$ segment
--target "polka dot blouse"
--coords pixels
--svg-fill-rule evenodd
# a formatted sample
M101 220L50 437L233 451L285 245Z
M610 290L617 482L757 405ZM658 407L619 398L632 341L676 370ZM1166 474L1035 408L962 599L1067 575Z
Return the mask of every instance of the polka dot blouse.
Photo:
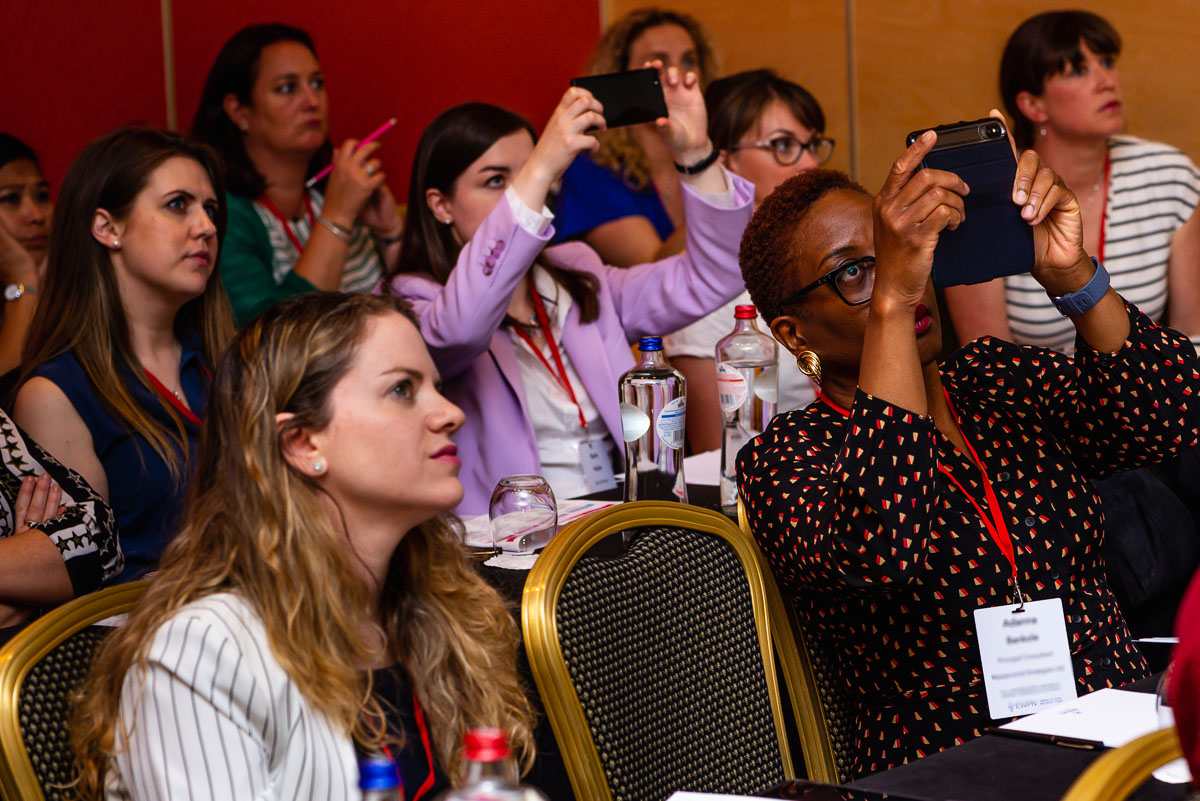
M964 742L992 723L988 715L973 616L975 608L1011 603L1011 565L989 533L976 507L988 509L979 468L936 430L930 416L918 416L859 391L848 416L820 399L805 409L777 416L766 431L743 448L738 457L739 486L757 539L813 636L841 662L840 683L857 711L854 775L873 773ZM1013 542L1021 587L1028 599L1062 598L1079 693L1140 679L1148 673L1107 583L1101 553L1103 518L1090 479L1162 459L1200 439L1200 363L1188 338L1155 324L1130 305L1131 335L1117 355L1099 354L1080 341L1075 357L984 337L959 350L941 366L942 380L963 429L992 481ZM948 467L961 489L937 468Z

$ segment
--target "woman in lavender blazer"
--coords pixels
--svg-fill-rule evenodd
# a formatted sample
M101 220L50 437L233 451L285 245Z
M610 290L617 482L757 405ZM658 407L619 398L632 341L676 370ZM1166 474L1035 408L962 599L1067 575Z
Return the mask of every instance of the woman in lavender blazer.
M640 337L670 333L724 304L743 289L736 250L752 211L753 187L716 164L706 132L706 113L695 76L671 69L662 74L669 115L656 123L681 168L687 224L687 249L682 255L626 269L607 266L587 244L571 243L545 248L553 235L552 214L544 205L551 186L579 152L599 146L589 129L604 129L601 105L585 89L569 88L536 144L533 128L519 116L490 105L472 102L443 112L423 133L414 162L403 247L398 269L387 278L386 288L412 303L448 397L464 410L467 419L456 437L465 493L459 513L485 513L493 486L506 474L539 473L547 477L559 498L580 496L596 487L585 475L585 463L620 463L622 436L616 381L633 363L629 345Z

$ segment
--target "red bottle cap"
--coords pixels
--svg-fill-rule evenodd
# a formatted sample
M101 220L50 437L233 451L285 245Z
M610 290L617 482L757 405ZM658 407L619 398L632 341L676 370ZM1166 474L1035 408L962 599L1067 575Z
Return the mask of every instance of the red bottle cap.
M757 311L755 305L737 305L735 308L735 319L752 319L757 317Z
M493 762L508 758L509 752L505 733L502 729L490 728L478 728L467 732L464 736L465 756L468 761L481 762Z

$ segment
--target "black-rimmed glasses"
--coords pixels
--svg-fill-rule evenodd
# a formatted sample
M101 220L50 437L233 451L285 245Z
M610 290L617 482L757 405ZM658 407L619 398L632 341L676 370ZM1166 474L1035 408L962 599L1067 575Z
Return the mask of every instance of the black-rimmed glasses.
M781 307L786 307L798 301L811 292L823 285L828 284L832 287L842 301L848 305L855 306L865 304L871 299L875 275L875 257L863 257L836 268L782 301Z
M835 139L816 134L806 142L802 142L794 137L786 135L777 136L770 139L751 143L736 144L729 148L730 151L749 148L762 149L769 151L780 166L791 166L797 163L805 151L809 152L818 166L825 164L831 158L835 144Z

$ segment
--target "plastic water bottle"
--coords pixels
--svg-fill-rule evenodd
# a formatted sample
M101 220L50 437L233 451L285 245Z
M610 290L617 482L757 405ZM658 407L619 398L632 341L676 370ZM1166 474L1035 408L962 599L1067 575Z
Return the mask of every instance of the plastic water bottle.
M687 493L683 470L686 402L684 377L664 360L661 337L647 337L640 340L641 359L636 366L622 375L619 382L620 405L625 451L626 474L624 500L672 500L687 503Z
M461 787L449 791L437 801L547 801L546 797L536 789L521 784L515 780L515 770L510 760L506 736L502 730L481 728L469 731L464 737L465 755L467 766L465 782Z
M731 510L737 506L736 459L739 450L751 439L761 434L776 412L778 397L778 348L774 340L756 327L757 311L754 305L738 305L735 309L735 326L732 332L717 343L716 350L717 385L723 421L720 488L722 508Z
M397 769L392 759L383 753L363 756L359 761L359 785L362 801L404 801L405 797Z

